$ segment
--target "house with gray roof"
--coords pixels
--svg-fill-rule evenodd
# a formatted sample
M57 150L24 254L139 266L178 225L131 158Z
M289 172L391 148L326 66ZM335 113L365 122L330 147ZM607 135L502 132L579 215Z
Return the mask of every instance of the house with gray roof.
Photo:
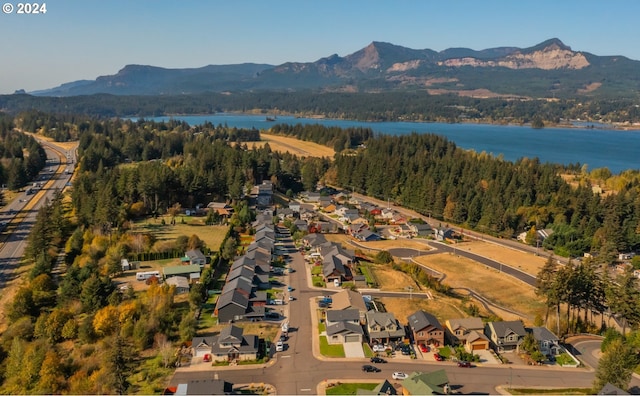
M209 353L213 362L247 360L256 360L258 352L258 337L255 335L244 335L242 328L232 325L223 328L218 336L204 337L195 337L192 341L192 346L194 349L194 356L204 356L204 354ZM209 345L209 352L205 351Z
M249 306L249 294L240 289L236 289L232 287L227 287L222 289L222 294L219 296L214 313L218 318L218 323L226 323L238 320L243 320L247 313L247 309Z
M189 279L185 277L181 276L174 276L166 279L166 284L170 286L174 286L176 294L182 294L190 292L190 286Z
M363 342L363 338L364 332L360 323L360 317L358 309L348 309L346 310L326 310L326 326L327 340L329 344L340 344L348 342L356 342L360 344Z
M341 283L346 277L347 273L345 267L342 262L338 257L334 256L327 256L322 260L323 269L322 271L325 282L332 282L337 278Z
M371 344L386 344L399 341L405 337L405 331L393 314L389 312L382 312L371 310L365 314L366 321L365 330Z
M463 345L467 351L480 350L485 350L489 348L489 340L484 334L484 329L485 325L479 317L466 318L450 319L445 322L446 329L446 337L451 345Z
M539 346L541 354L555 356L560 353L559 338L548 329L545 327L533 327L528 329L533 335Z
M218 379L195 379L177 385L174 396L203 395L229 395L233 394L233 383Z
M444 345L444 329L436 317L429 313L422 310L419 310L408 316L408 324L412 332L416 344L433 345L437 347L438 346Z
M490 340L494 349L500 353L505 352L516 351L524 339L527 333L521 321L500 321L496 322L488 322L485 326L484 333Z
M206 258L204 254L202 253L200 249L193 249L186 252L185 255L189 260L190 264L194 265L198 265L202 268L206 263Z

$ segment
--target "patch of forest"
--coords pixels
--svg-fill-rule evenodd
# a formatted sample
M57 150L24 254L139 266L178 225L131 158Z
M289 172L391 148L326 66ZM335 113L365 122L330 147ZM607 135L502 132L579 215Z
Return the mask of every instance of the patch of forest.
M258 109L267 114L289 113L302 116L323 115L330 118L369 121L473 122L496 123L531 123L538 117L545 124L556 124L564 120L580 119L595 122L612 122L633 123L640 122L640 110L633 99L590 98L553 100L529 98L516 99L463 97L454 94L431 95L424 91L365 93L344 93L305 91L292 92L237 92L226 94L212 93L185 95L137 96L120 96L104 94L70 97L38 97L25 94L0 95L0 110L14 114L37 109L46 113L67 114L88 114L101 117L146 117L179 114L210 114L222 112L246 112Z

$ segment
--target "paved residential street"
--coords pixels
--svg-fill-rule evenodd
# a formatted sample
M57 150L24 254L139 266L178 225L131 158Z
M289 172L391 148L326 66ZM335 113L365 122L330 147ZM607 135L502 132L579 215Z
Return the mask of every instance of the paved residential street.
M591 387L594 376L593 368L534 367L521 365L501 365L489 364L472 368L459 368L452 362L441 362L392 358L387 364L377 365L383 370L378 373L363 373L361 367L369 361L365 358L327 358L320 355L317 328L315 297L332 293L326 289L312 287L309 268L300 252L292 253L290 264L296 271L287 275L289 284L294 288L292 294L297 300L288 302L285 309L290 327L288 347L284 352L278 352L271 361L264 365L256 366L214 367L206 362L178 369L171 381L172 386L192 379L217 378L226 380L236 384L272 384L277 394L289 394L294 395L314 394L328 382L363 379L367 380L390 379L393 372L431 371L445 368L453 391L465 394L473 393L496 394L498 386L507 387ZM640 382L634 378L633 384L639 386Z

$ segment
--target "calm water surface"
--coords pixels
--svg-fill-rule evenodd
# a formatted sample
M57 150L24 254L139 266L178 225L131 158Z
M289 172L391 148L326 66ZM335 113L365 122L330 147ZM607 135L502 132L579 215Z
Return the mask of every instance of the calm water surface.
M210 115L159 117L150 118L157 121L163 121L171 118L185 121L191 125L198 125L208 121L216 125L220 124L240 128L268 129L276 123L297 124L317 124L344 128L353 127L367 127L380 134L399 135L413 133L431 133L445 136L461 148L501 155L507 160L514 161L523 157L538 157L541 161L564 164L587 164L590 170L607 166L615 174L627 169L640 169L640 131L625 131L601 129L565 128L553 128L533 129L529 127L474 124L421 123L407 122L368 122L322 119L296 118L292 116L281 116L274 122L266 121L266 117L257 115L223 114Z

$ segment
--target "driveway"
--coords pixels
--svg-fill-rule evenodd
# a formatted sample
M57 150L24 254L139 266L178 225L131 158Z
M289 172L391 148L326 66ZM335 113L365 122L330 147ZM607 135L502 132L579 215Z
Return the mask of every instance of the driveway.
M473 353L479 356L480 360L479 363L483 365L498 365L502 364L501 362L497 360L491 352L490 350L474 350Z
M348 342L343 344L346 359L347 358L364 358L365 356L363 351L362 344L357 342Z

